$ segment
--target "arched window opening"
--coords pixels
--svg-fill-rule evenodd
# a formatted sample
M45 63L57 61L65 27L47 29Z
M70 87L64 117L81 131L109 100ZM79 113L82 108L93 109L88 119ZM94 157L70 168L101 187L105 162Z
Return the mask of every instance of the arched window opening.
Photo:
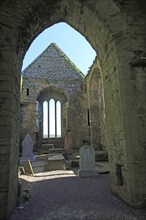
M55 133L55 117L56 119L55 114L56 112L55 107L55 103L54 99L51 99L49 102L49 136L50 138L54 138L56 136Z
M43 138L48 138L48 103L49 102L45 101L43 103Z
M57 102L56 105L56 118L57 132L57 137L61 137L61 104L58 100Z
M54 99L52 99L48 102L49 101L44 101L43 104L43 138L60 138L61 136L61 102L59 101L56 102Z

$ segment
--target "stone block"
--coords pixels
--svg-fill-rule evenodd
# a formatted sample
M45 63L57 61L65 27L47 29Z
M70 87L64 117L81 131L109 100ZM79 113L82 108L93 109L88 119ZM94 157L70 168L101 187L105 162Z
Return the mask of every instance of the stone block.
M24 169L26 174L34 174L31 163L30 164L30 160L26 160L23 165Z
M0 173L8 173L9 171L9 164L0 164Z
M8 187L9 181L9 177L8 173L0 173L0 188L3 187Z
M0 220L8 219L7 218L7 205L3 206L1 206L0 209L1 213L0 211Z
M7 192L0 192L0 202L1 206L3 206L7 204L7 195L8 197Z
M7 164L8 162L6 161L9 161L10 155L8 154L4 154L0 156L0 165L3 164Z
M56 154L58 155L49 155L48 158L48 162L47 167L48 171L55 170L66 170L65 159L61 154Z

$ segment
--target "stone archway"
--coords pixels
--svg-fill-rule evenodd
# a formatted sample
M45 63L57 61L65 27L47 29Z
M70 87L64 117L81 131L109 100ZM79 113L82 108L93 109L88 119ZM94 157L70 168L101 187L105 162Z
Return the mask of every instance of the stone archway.
M19 1L10 1L6 0L1 2L1 42L0 46L1 50L0 58L1 60L1 72L2 76L1 87L1 145L0 160L2 164L1 180L1 197L2 201L0 210L3 220L10 215L15 206L17 198L17 169L19 137L19 101L20 73L24 55L32 41L46 28L58 22L62 21L66 22L77 30L86 37L96 51L101 65L103 76L103 83L105 96L107 142L109 151L110 169L110 182L112 190L116 194L129 204L133 206L142 206L146 195L145 190L145 179L144 175L145 171L145 134L144 129L146 124L145 117L145 106L141 103L145 102L144 82L141 87L137 73L142 73L140 79L143 83L144 79L145 57L144 49L138 48L145 48L144 40L145 30L137 26L137 22L141 21L143 27L145 23L145 14L143 10L143 5L135 1L135 7L130 3L124 6L117 0L104 1L100 0L96 1L92 0L88 1L72 0L58 0L52 1L42 0L38 1L34 0ZM123 185L118 185L118 170L120 170ZM131 16L127 13L131 7ZM131 26L131 19L133 23Z
M37 141L42 142L43 140L43 105L44 101L47 101L48 104L51 99L56 100L60 102L61 104L61 134L59 138L56 137L56 135L54 139L49 138L49 128L48 131L48 136L46 140L45 138L45 142L49 143L49 142L57 145L57 147L61 146L63 149L64 138L66 129L66 125L67 105L67 97L64 90L63 92L62 89L57 88L53 87L48 87L46 88L41 90L39 94L37 99L39 104L39 140ZM48 120L48 129L49 127L49 118ZM54 119L57 120L57 118ZM48 110L49 112L49 109ZM57 125L57 122L56 123Z
M91 138L91 144L94 148L94 149L99 151L101 150L105 150L106 146L105 123L105 109L104 96L102 74L101 70L98 59L97 61L94 61L94 63L91 68L86 79L87 89L88 101L90 117Z

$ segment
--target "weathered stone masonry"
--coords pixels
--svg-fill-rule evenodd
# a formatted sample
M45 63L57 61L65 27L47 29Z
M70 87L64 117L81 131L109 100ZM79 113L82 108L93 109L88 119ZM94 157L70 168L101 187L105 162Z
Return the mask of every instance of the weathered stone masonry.
M42 113L42 106L44 101L53 98L60 101L62 104L62 140L58 141L58 145L55 139L47 140L55 143L55 147L64 147L64 138L67 130L70 130L72 139L73 148L78 148L82 145L84 136L83 123L83 110L82 101L83 97L82 92L83 82L84 76L58 47L57 45L52 43L38 58L23 71L22 78L23 76L22 83L21 103L22 115L23 119L21 123L21 139L23 140L24 136L29 132L32 136L35 142L36 140L36 133L39 133L38 138L39 140L43 139L42 134L42 119L40 119L41 124L40 127L38 121L42 114L36 109L37 103L38 102L40 106L40 110Z
M146 69L146 45L145 41L146 31L145 27L146 19L146 5L144 0L120 1L122 0L91 0L87 1L75 0L48 0L17 1L1 0L0 5L0 110L0 207L1 219L7 219L14 209L17 199L17 185L18 181L17 174L17 166L19 146L19 109L20 99L19 95L20 87L19 82L23 58L32 41L46 28L61 21L67 22L78 31L85 36L97 53L101 68L103 81L106 121L106 141L108 150L110 166L110 184L113 192L130 205L136 207L145 205L146 193L146 157L146 137L145 133L146 127L146 80L145 75Z

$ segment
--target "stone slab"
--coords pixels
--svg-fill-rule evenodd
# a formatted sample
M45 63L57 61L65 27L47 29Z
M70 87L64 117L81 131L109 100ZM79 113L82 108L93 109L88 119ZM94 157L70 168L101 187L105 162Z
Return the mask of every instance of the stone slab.
M86 145L80 148L80 170L83 171L92 171L96 170L95 161L95 151L93 147L88 145Z
M29 134L27 134L24 139L22 143L23 150L22 151L22 158L29 158L33 157L33 147L34 143L32 139Z
M56 175L58 179L59 175L61 178L62 175L71 176L75 176L74 172L71 170L53 170L55 171L44 172L35 174L34 176L37 177L46 177L44 176L48 177L46 176L52 176L54 179L55 174Z
M27 160L34 161L36 158L37 157L33 155L33 147L34 143L32 139L29 134L27 134L24 139L22 143L22 148L23 146L22 153L22 158L20 160L20 165L23 165Z
M49 161L46 167L46 173L47 171L58 170L66 170L66 164L62 161Z
M45 169L47 162L47 160L38 160L30 163L32 163L33 170L35 174L36 173L45 172L46 170Z
M59 154L55 155L48 155L48 162L46 168L48 171L55 170L66 170L65 158L61 155L63 154Z
M26 160L24 164L23 165L24 169L26 174L34 174L32 166L30 162L30 160Z
M47 154L43 154L41 155L37 155L36 161L38 161L43 160L43 161L48 159L48 155Z
M55 155L48 155L48 161L65 161L65 159L62 154L59 154Z

